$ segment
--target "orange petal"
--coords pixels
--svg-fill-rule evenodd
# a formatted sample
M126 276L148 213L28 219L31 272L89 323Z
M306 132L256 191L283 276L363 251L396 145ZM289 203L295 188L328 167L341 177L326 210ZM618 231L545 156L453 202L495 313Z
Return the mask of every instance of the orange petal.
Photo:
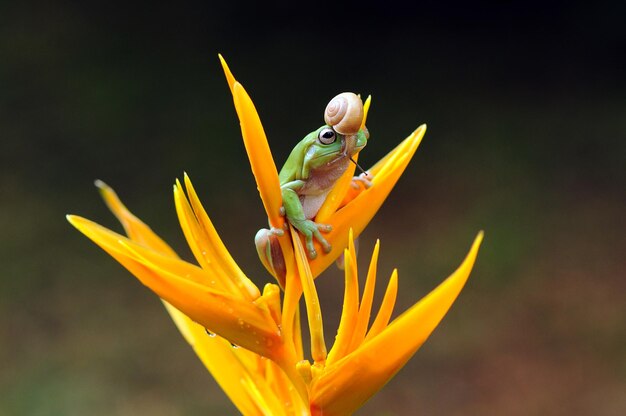
M218 54L218 56L227 80L227 82L232 94L234 87L234 83L235 85L236 81L225 60L221 54Z
M345 356L349 351L350 344L353 336L353 331L357 322L359 302L358 273L357 274L355 253L353 244L351 244L349 249L344 250L345 266L345 286L344 299L340 322L335 342L328 356L327 365L328 367ZM352 231L349 235L352 236Z
M206 281L206 277L201 275L204 271L183 261L161 255L99 225L80 217L68 216L68 220L80 231L96 243L125 267L160 297L201 325L239 345L266 357L280 361L284 359L282 355L282 341L279 328L268 313L248 302L235 298L231 295L200 283Z
M290 230L295 246L296 261L305 300L311 340L311 355L315 363L325 363L327 353L324 339L323 324L321 310L319 300L310 270L308 267L308 260L305 251L301 242L297 236L297 232L294 228L290 226Z
M459 268L433 291L395 320L381 334L367 342L351 354L331 366L327 366L323 374L311 384L311 408L320 414L328 416L351 414L383 386L406 362L424 342L443 318L462 289L472 269L483 235L482 231L476 238L467 256Z
M184 179L187 195L193 211L193 213L189 219L190 222L195 222L198 228L192 235L196 237L195 244L200 249L199 253L194 252L197 258L201 257L231 280L237 290L241 291L244 296L248 299L253 300L259 297L260 293L257 287L241 270L223 243L199 199L189 177L185 174ZM183 206L187 199L181 194L183 201ZM235 293L234 290L229 293Z
M350 352L357 348L363 341L369 324L371 310L375 288L376 280L376 272L380 243L377 239L371 259L366 280L366 282L360 304L358 316L350 346L349 351Z
M393 166L389 162L390 159L395 158L410 151L410 148L415 146L414 142L417 140L420 142L426 132L427 126L424 124L417 128L412 134L395 147L395 148L382 158L374 165L368 170L372 175L376 176L381 170L385 166ZM416 144L419 145L419 142Z
M174 188L174 197L176 210L181 228L192 251L198 262L207 273L207 281L201 283L207 285L211 282L222 290L233 295L241 294L239 289L226 273L211 260L217 256L212 251L209 243L207 242L208 238L200 227L186 198L182 190L178 179ZM241 299L245 298L242 294Z
M291 381L280 368L272 360L265 360L266 367L265 376L267 383L272 389L274 394L276 394L281 400L282 408L290 415L308 415L308 400L304 402L292 385Z
M392 314L397 296L398 286L398 276L397 269L394 269L391 276L378 313L373 323L364 340L367 341L380 333L388 324Z
M121 201L113 189L100 180L96 180L95 184L99 189L100 193L106 204L123 226L127 234L132 240L151 248L163 254L177 257L175 252L143 222L129 211Z
M258 375L245 365L240 356L245 350L231 347L230 342L218 336L209 336L203 327L192 320L172 306L166 303L166 307L172 318L187 341L192 347L205 366L240 412L247 415L260 415L268 414L260 411L256 397L247 391L251 390L258 391L266 398L265 402L274 404L273 410L279 415L281 410L283 401L274 396L275 390ZM242 388L242 384L248 387L247 390Z
M371 102L372 99L370 94L365 101L363 107L363 119L360 127L361 131L366 125L366 122Z
M254 389L263 392L264 397L270 397L276 390L266 385L265 380L261 379L246 366L240 357L246 350L233 348L230 342L216 335L212 336L207 335L205 328L196 323L170 304L163 301L166 309L183 336L192 347L198 356L223 390L242 414L262 415L258 408L257 401L242 388L242 379L248 386L251 382L256 385ZM111 210L122 224L131 239L164 255L178 258L173 250L162 240L145 224L130 212L119 199L113 189L101 181L95 181L102 196ZM276 399L270 400L275 404L274 413L279 415L282 403L289 402L301 407L305 406L296 394L295 397ZM208 277L192 277L197 269L193 266L182 263L183 269L176 272L186 276L195 281L205 281ZM280 302L278 288L274 285L267 285L274 287L267 290L268 294L267 299L276 299L268 303ZM270 293L275 288L275 297ZM265 362L273 363L270 359ZM280 304L277 309L280 313ZM266 298L257 298L261 300Z
M220 59L230 88L233 96L236 111L240 122L244 143L261 198L271 226L278 228L282 227L284 220L279 213L282 202L282 198L277 170L271 153L263 127L253 102L241 84L235 80L226 63L220 54Z

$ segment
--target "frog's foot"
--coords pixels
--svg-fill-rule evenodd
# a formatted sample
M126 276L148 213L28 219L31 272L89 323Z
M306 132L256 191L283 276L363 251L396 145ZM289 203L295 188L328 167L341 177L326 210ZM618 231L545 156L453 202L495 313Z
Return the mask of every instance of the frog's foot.
M313 237L321 244L325 253L331 252L332 247L322 235L321 232L326 233L332 231L332 226L325 224L319 224L309 220L299 220L292 223L299 232L304 235L307 249L308 258L313 261L317 256L317 252L314 247L313 242Z
M271 229L260 229L255 236L255 244L259 258L268 271L277 279L280 285L284 288L286 273L286 266L283 253L279 243L278 238L283 236L285 232L281 229L272 227Z
M358 176L356 176L352 178L351 187L354 189L358 189L360 188L359 183L363 184L364 188L366 189L370 188L373 184L372 181L374 177L368 172L364 172L366 173L362 173Z

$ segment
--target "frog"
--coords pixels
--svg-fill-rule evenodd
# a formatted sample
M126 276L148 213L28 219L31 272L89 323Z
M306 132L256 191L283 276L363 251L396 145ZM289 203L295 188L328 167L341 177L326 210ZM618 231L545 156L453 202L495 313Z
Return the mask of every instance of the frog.
M315 217L332 189L351 163L356 163L353 158L366 145L369 138L369 132L363 124L363 104L359 96L353 93L348 92L337 95L329 102L324 113L325 124L305 136L292 150L279 173L279 180L283 204L279 213L286 218L285 227L290 224L304 237L307 256L311 261L319 255L314 246L314 239L318 241L326 254L333 249L323 235L333 230L330 225L315 222ZM283 280L286 273L285 263L278 239L286 230L272 227L271 229L260 229L255 236L255 245L261 262L279 281ZM352 180L362 182L366 188L371 186L371 177L363 170L362 174Z

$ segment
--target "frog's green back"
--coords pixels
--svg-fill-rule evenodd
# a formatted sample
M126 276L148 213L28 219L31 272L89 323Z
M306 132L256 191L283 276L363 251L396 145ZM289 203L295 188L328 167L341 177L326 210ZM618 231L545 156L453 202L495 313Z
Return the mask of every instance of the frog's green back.
M279 176L279 181L281 185L297 179L302 179L301 176L304 159L307 150L316 137L314 132L309 134L296 145L291 152L287 160L280 171Z

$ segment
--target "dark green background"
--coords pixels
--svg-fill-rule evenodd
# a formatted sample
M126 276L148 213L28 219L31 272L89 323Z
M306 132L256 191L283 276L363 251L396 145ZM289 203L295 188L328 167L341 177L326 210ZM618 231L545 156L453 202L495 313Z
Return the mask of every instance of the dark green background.
M360 415L616 415L626 413L626 230L624 218L626 203L626 8L606 2L589 4L508 2L504 4L423 2L407 7L392 2L294 5L289 1L252 6L232 2L167 4L94 2L77 5L49 2L1 2L0 7L0 415L174 415L235 414L234 409L178 333L156 298L116 263L66 223L64 214L77 213L119 230L91 183L98 177L113 186L130 208L188 259L192 259L177 224L171 192L174 179L188 172L223 239L244 270L260 285L269 279L256 257L251 237L266 221L247 162L232 101L216 55L221 52L255 101L279 166L301 136L321 125L323 108L333 95L345 90L374 95L368 123L372 139L359 159L369 167L421 123L428 123L427 135L408 169L361 239L361 261L365 262L376 238L382 239L380 278L382 285L394 266L400 269L399 313L429 291L459 264L477 231L484 228L486 237L470 282L439 329L399 375L361 410ZM333 339L342 292L342 275L332 267L319 281L328 339Z

